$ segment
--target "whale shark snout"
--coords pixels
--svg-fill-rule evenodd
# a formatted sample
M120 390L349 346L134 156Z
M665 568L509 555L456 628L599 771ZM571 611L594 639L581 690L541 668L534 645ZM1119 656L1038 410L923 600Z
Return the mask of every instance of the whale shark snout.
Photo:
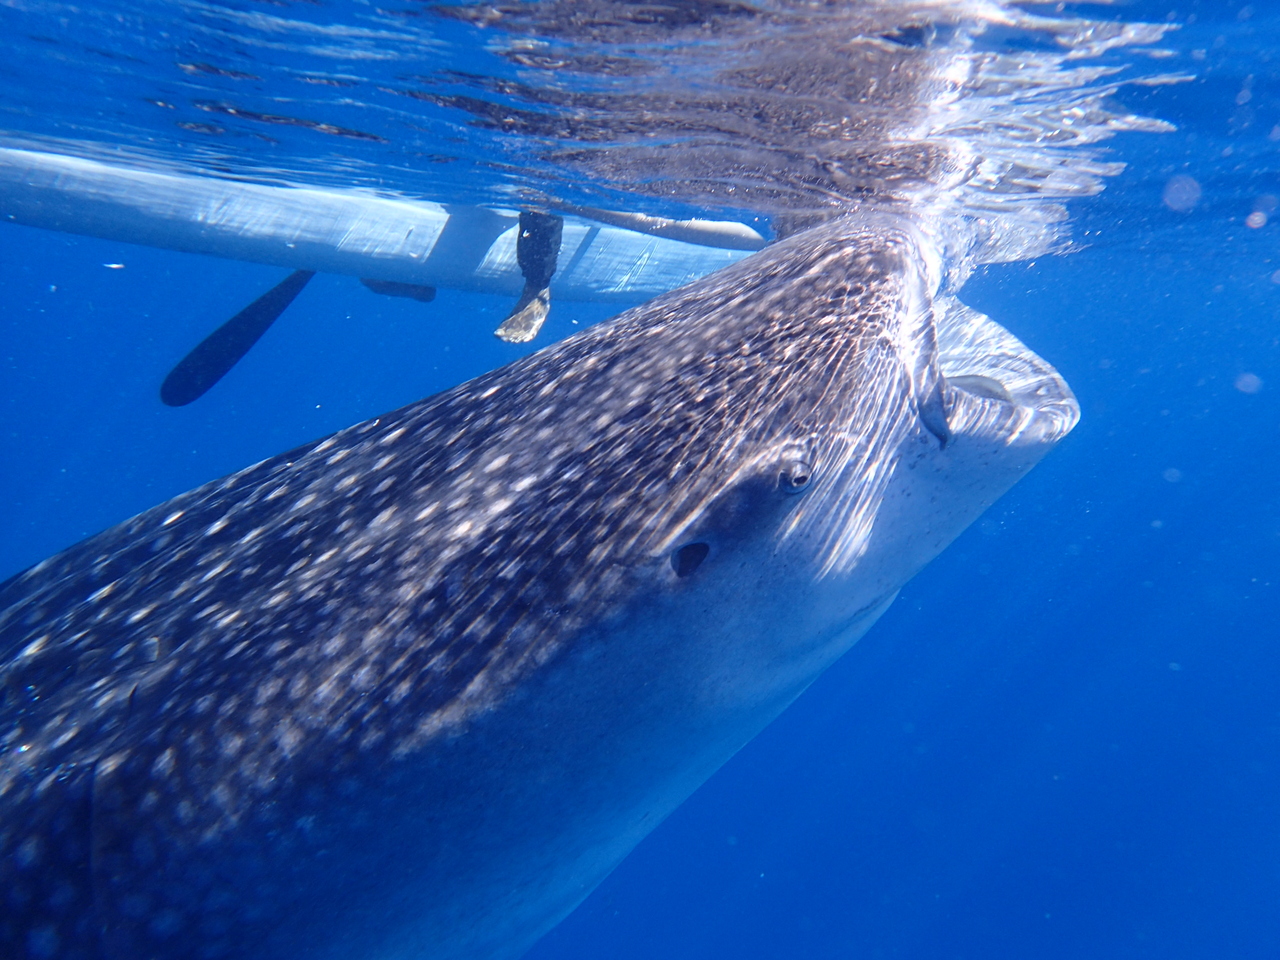
M629 850L868 629L900 587L1060 439L1076 420L1075 400L1051 368L991 321L939 297L922 236L906 218L854 217L812 230L500 370L198 488L70 548L0 588L0 954L19 958L309 960L516 957L587 895Z
M1078 421L1080 413L1076 398L1058 371L993 320L950 297L940 303L939 342L939 365L947 381L969 397L989 402L974 409L972 402L954 397L952 407L948 417L961 429L1007 436L1008 443L1053 443L1067 434ZM1013 414L1013 419L991 419L991 400L1003 403L1005 414ZM988 411L986 418L978 410Z

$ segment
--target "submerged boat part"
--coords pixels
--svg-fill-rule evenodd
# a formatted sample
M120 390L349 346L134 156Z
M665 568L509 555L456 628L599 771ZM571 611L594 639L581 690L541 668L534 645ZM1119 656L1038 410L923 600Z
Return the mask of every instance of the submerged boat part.
M495 335L508 342L517 343L529 342L535 338L550 312L550 282L556 271L564 221L560 216L533 211L523 211L520 216L517 250L517 259L526 284L511 313L495 331Z
M519 212L442 204L363 191L264 185L119 164L47 152L0 146L0 221L152 246L316 272L337 273L377 281L518 296L526 287L518 256ZM749 251L696 244L566 216L549 289L559 299L634 303L682 285L744 258ZM738 239L747 226L709 223L697 236L705 241L722 232Z
M184 406L201 397L224 376L252 347L293 301L314 275L310 270L294 272L237 314L203 340L172 369L161 385L160 398L168 406Z

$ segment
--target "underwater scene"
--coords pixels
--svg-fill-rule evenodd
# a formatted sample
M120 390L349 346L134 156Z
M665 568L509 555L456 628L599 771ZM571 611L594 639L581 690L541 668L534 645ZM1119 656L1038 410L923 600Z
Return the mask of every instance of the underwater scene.
M1001 0L0 0L0 957L4 960L617 960L1276 958L1280 940L1280 3L1209 0L1018 3Z

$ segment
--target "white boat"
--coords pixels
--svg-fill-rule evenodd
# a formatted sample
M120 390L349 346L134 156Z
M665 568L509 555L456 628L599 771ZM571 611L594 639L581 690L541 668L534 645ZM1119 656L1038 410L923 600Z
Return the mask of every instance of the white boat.
M518 211L438 203L368 191L266 185L188 174L24 148L0 147L0 221L162 248L317 272L347 274L376 281L517 295L525 284L516 257ZM739 260L765 243L759 234L742 223L703 220L675 221L635 214L573 208L574 214L565 216L557 270L551 282L551 296L566 300L642 300L692 281Z

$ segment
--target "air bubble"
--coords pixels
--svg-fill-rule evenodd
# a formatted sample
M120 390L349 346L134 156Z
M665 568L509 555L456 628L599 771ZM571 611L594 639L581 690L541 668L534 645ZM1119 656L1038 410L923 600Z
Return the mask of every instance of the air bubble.
M1256 394L1263 388L1263 380L1255 374L1250 372L1245 372L1237 376L1234 382L1235 389L1246 394Z
M1200 184L1191 176L1183 174L1170 178L1165 185L1162 197L1164 205L1177 212L1189 212L1200 202L1202 191Z

